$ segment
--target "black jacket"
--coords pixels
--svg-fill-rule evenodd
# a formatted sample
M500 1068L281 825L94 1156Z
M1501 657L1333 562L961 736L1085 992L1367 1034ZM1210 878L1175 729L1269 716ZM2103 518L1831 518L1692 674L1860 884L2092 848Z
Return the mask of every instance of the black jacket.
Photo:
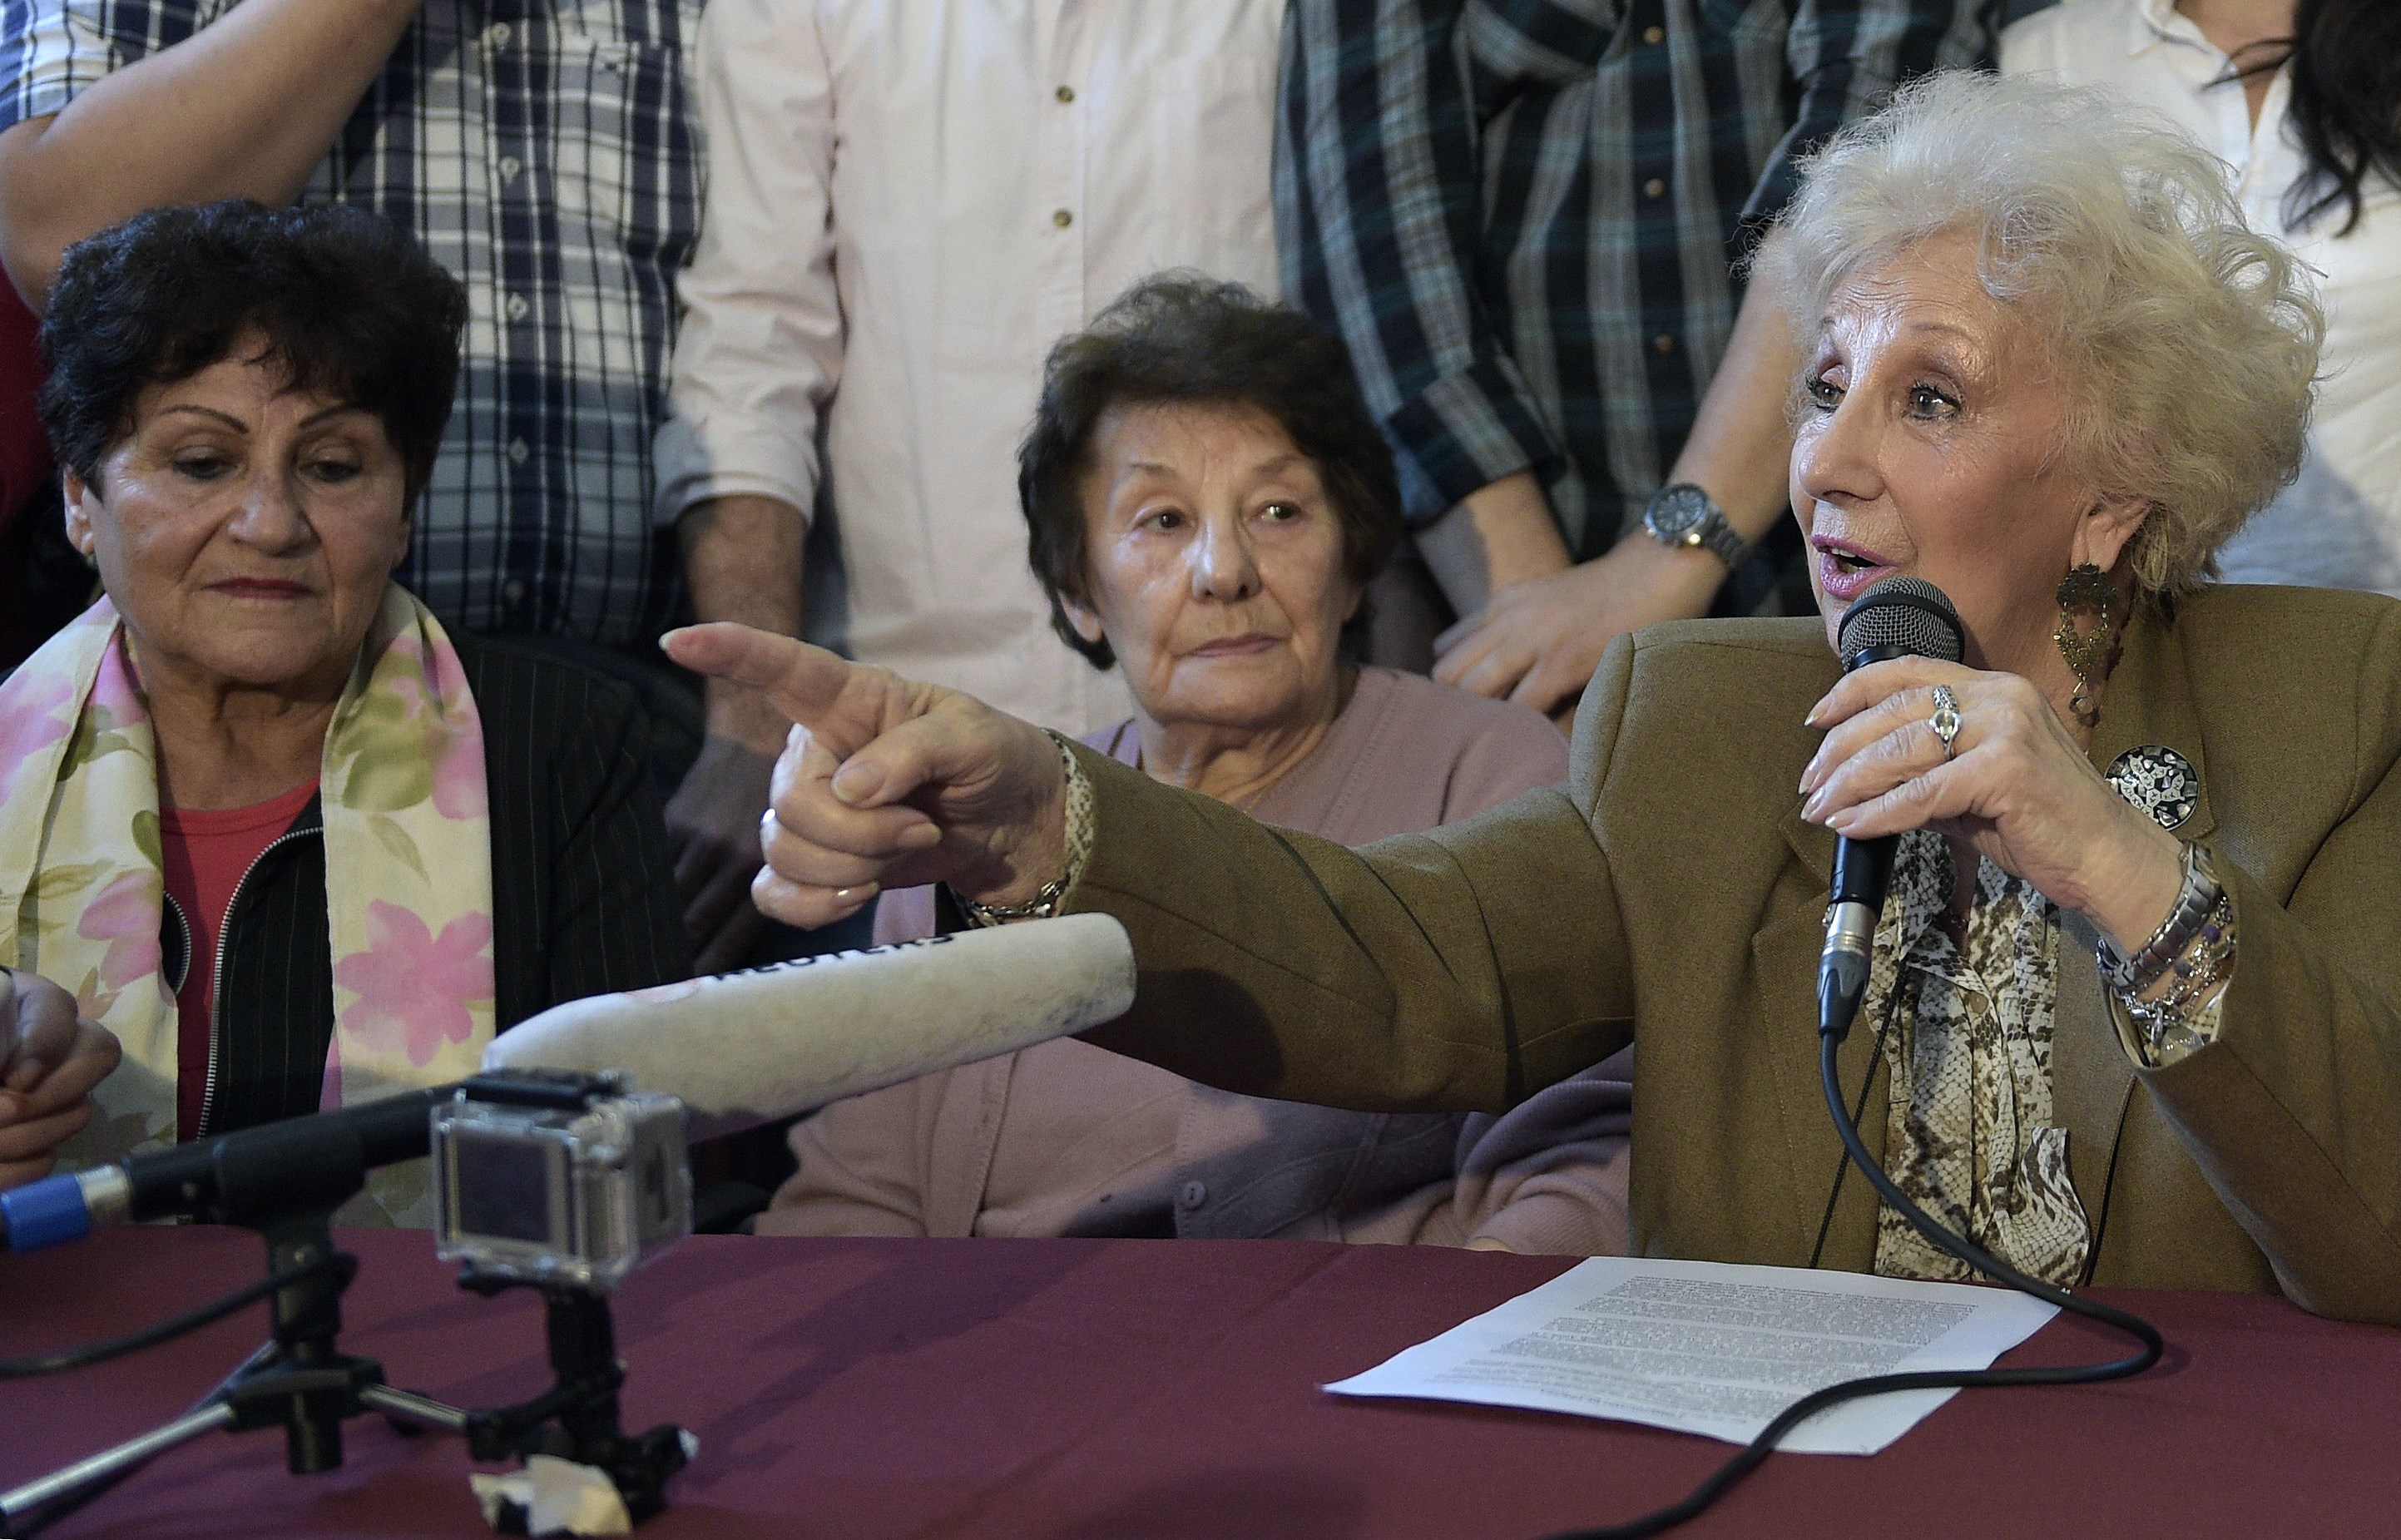
M659 802L644 764L650 724L631 688L538 649L453 633L485 732L492 850L496 1026L501 1031L561 1001L680 979L689 973L688 949ZM316 1110L334 1023L332 966L321 808L313 799L239 884L224 928L210 1092L199 1133L217 1134ZM167 980L178 988L192 959L185 921L171 901L161 929Z

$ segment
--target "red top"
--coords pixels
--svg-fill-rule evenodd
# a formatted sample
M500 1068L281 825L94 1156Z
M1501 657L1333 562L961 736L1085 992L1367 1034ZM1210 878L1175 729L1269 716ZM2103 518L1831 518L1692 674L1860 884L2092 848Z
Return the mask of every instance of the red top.
M160 815L162 867L166 892L181 910L188 926L190 948L184 982L178 993L178 1138L188 1139L196 1134L203 1107L218 942L235 891L245 873L270 843L286 831L317 791L315 779L264 803L233 809L162 809Z

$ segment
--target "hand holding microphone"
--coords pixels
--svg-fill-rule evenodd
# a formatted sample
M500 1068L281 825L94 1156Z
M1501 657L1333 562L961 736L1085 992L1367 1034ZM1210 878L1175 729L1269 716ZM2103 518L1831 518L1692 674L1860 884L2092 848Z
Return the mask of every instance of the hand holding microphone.
M1002 904L1027 900L1065 865L1064 780L1055 746L1042 731L962 694L845 661L830 652L729 622L671 631L662 643L672 659L690 670L757 688L796 725L776 765L761 842L766 864L751 889L761 911L796 926L819 927L855 912L885 889L943 881L968 897Z
M1958 627L1947 598L1923 580L1898 576L1875 584L1846 612L1838 631L1845 675L1812 709L1808 722L1827 734L1802 779L1803 816L1842 835L1837 858L1839 907L1845 859L1859 847L1922 827L1958 839L2063 907L2082 913L2126 949L2139 949L2174 904L2181 879L2181 847L2174 836L2119 795L2092 763L2059 709L2032 681L2017 674L1973 669L1959 663ZM1956 722L1947 740L1937 731L1938 686L1947 691ZM1884 896L1880 875L1866 907L1869 935Z

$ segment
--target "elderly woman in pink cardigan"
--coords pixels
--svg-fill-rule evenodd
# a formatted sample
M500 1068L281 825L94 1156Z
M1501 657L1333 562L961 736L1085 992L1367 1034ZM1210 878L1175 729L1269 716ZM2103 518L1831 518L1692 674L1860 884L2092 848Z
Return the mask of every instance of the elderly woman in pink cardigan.
M1566 743L1533 709L1338 658L1338 644L1401 532L1391 457L1357 393L1341 344L1296 313L1262 304L1240 289L1172 275L1141 284L1053 352L1020 474L1034 557L1063 636L1099 667L1122 666L1137 707L1132 719L1087 741L1163 780L1221 798L1269 822L1358 845L1469 816L1565 777ZM1625 1249L1629 1088L1613 1064L1546 1091L1503 1117L1365 1114L1234 1095L1070 1038L829 1106L792 1132L800 1168L756 1226L762 1234L1269 1237L1458 1245L1586 1255ZM878 942L931 933L942 909L953 926L999 918L924 887L883 895L875 916Z

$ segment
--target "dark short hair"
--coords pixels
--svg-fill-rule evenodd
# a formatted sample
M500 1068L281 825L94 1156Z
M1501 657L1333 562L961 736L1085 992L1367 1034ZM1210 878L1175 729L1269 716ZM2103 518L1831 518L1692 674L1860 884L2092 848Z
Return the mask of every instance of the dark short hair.
M59 460L89 482L107 450L132 430L134 410L144 390L190 378L226 358L245 334L265 338L264 359L284 372L291 388L354 405L377 418L402 458L411 504L427 483L451 409L467 308L464 290L401 228L363 210L340 205L267 207L243 199L190 207L154 208L68 247L51 291L39 338L48 372L38 403Z
M1063 338L1049 353L1036 417L1020 449L1020 497L1028 524L1030 562L1050 598L1054 630L1098 668L1109 668L1115 656L1106 640L1088 641L1073 628L1063 601L1087 598L1087 528L1082 491L1101 419L1117 406L1187 404L1254 407L1272 419L1319 472L1340 525L1346 575L1363 587L1389 562L1403 531L1398 486L1389 447L1360 395L1344 343L1299 312L1265 302L1239 284L1219 283L1190 273L1166 273L1142 281L1103 310L1087 330Z

